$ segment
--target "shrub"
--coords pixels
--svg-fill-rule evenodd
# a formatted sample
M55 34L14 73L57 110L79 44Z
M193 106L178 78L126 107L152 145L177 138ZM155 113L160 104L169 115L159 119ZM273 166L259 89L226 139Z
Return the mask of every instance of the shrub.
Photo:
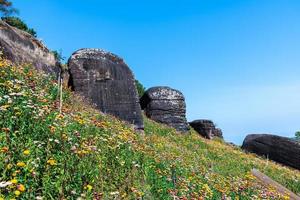
M145 87L137 80L135 80L136 87L138 92L139 97L142 97L145 92Z
M57 51L58 50L53 50L52 52L57 61L61 62L62 63L65 59L66 58L62 55L62 51L61 50Z
M299 140L300 140L300 131L297 131L295 134L296 139Z

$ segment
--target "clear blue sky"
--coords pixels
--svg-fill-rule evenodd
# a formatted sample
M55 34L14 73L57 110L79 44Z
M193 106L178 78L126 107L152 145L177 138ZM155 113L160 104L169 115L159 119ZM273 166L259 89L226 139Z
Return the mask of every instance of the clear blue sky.
M196 0L192 1L186 0L104 0L13 0L15 7L20 10L20 17L38 32L38 37L42 39L49 48L63 51L64 56L69 57L72 52L84 47L102 48L117 54L123 58L134 72L136 77L148 88L154 86L166 85L181 90L186 97L187 109L187 116L189 120L206 118L214 120L223 131L226 140L240 144L247 133L272 133L291 137L300 127L300 0Z

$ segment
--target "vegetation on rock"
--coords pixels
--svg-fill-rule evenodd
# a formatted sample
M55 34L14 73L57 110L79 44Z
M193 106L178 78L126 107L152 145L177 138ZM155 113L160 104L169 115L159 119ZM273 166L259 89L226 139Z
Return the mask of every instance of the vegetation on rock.
M300 141L300 131L297 131L295 134L295 139L298 141Z
M138 92L139 97L142 97L145 92L146 88L137 80L135 80L135 84Z
M58 83L49 76L36 71L31 66L16 66L5 60L0 60L0 199L129 199L207 199L288 199L288 197L280 195L272 188L265 187L250 174L251 168L256 168L296 193L300 193L300 176L299 172L263 159L251 154L246 154L238 148L234 148L225 144L220 140L205 140L192 130L186 135L179 134L173 129L154 122L145 118L145 134L138 134L128 125L109 115L102 115L86 102L64 87L63 96L63 108L61 114L58 109Z
M58 50L55 50L51 51L58 62L62 63L65 59L65 58L62 53L62 50L56 51Z
M36 32L33 28L29 28L26 23L19 18L19 17L10 16L8 17L2 17L1 19L6 22L6 23L10 25L26 32L30 34L35 37L37 37L37 33Z

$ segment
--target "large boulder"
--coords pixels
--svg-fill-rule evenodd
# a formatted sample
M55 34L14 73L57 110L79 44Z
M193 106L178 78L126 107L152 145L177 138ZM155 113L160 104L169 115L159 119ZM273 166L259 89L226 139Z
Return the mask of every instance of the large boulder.
M279 163L295 168L300 170L300 144L297 142L289 138L274 135L266 134L251 134L246 137L243 143L242 148L250 152L255 153L259 155L265 156L272 160L276 161Z
M213 121L209 120L201 119L203 120L195 120L191 122L189 122L190 126L196 130L199 134L208 139L211 139L215 137L223 138L222 134L222 130L218 128L216 128L215 123L214 125Z
M166 124L174 128L179 131L184 132L188 131L189 127L186 118L186 108L185 99L183 95L180 91L173 89L169 87L152 87L146 91L140 100L142 109L145 111L146 116L155 121Z
M136 126L137 129L143 129L143 121L133 73L121 58L111 53L98 49L81 49L73 53L68 62L70 78L69 85L77 92L83 96L89 98L96 106L99 110L105 113L111 114Z
M57 75L60 69L59 64L56 59L54 55L42 44L43 43L28 33L13 27L4 22L5 21L0 20L0 47L4 57L13 62L18 64L25 63L32 64L36 69L41 70L49 74Z

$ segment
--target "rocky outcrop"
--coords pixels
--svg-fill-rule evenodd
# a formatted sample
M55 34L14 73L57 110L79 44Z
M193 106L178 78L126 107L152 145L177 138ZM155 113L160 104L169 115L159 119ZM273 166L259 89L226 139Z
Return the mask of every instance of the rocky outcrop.
M251 134L246 137L243 143L242 148L247 151L258 154L259 155L265 156L270 159L282 164L295 168L300 170L300 144L290 138L273 135L267 134Z
M98 49L80 49L71 56L68 62L70 76L70 80L69 84L73 90L85 97L89 98L96 106L100 110L105 113L111 114L134 125L139 129L143 129L143 121L136 88L133 73L121 58L111 53Z
M211 139L215 137L223 138L222 134L222 130L218 128L217 129L215 125L212 120L207 120L203 119L205 120L195 120L189 123L191 127L193 127L199 134L208 139Z
M174 128L179 131L184 132L190 130L186 118L186 108L185 99L183 95L180 91L173 89L169 87L154 87L147 90L140 100L142 109L145 111L146 116L155 121L166 124Z
M41 70L49 74L57 75L60 69L59 64L52 53L38 40L36 38L25 32L16 28L12 27L6 23L0 20L0 44L1 50L5 58L15 63L28 63L33 65L36 69Z

